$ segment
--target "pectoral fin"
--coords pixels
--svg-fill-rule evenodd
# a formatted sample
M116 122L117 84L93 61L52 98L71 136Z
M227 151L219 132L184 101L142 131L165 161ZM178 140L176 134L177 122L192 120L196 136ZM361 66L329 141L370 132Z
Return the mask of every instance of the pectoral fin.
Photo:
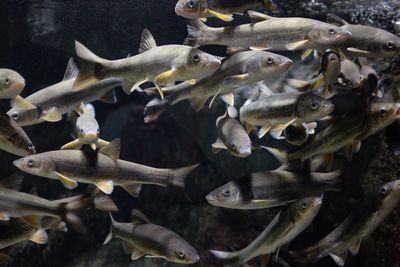
M273 125L269 124L264 126L259 130L258 136L260 139L266 135L272 127L272 126Z
M249 74L247 73L243 74L228 77L223 80L223 83L228 86L237 86L239 85L245 81L249 79Z
M140 193L142 186L141 184L130 183L132 184L127 184L120 186L123 187L131 196L138 198Z
M26 222L26 223L36 227L39 228L41 228L41 221L42 217L41 216L33 215L28 215L30 216L25 216L21 217L22 220Z
M99 153L100 153L109 157L110 157L115 160L119 159L120 155L121 147L121 143L120 139L116 139L114 140L100 150Z
M62 116L56 107L54 107L49 110L45 111L43 111L43 114L42 119L48 122L57 122L61 120L62 120Z
M171 69L171 70L164 72L155 77L154 82L157 85L166 85L171 84L175 82L175 77L176 71L175 69Z
M234 97L233 93L227 93L229 94L224 94L220 96L221 100L222 100L227 104L230 106L234 106Z
M365 54L371 54L371 51L368 51L359 49L352 47L350 47L346 49L350 52Z
M352 245L349 249L350 253L354 256L357 255L360 249L361 244L362 240L360 238L360 240Z
M280 130L284 131L282 130L284 130L293 123L297 120L297 118L293 118L293 119L284 124L281 124L276 127L275 128L275 129Z
M110 142L104 140L99 138L96 143L96 146L101 149L102 148L110 144Z
M224 14L208 9L208 14L217 18L226 22L229 22L233 20L233 15L231 14Z
M270 48L266 45L255 45L257 46L252 46L251 45L250 50L257 51L262 51L267 50Z
M212 152L215 154L219 152L223 149L227 149L227 148L220 138L219 138L211 145L212 147Z
M73 141L69 143L68 143L61 147L61 150L77 150L81 149L82 145L79 140L80 139L77 139Z
M302 54L301 59L304 60L308 58L309 56L313 54L313 49L309 49L305 50Z
M108 195L112 193L114 188L114 184L113 180L98 180L95 184L101 191Z
M96 143L92 143L91 145L90 143L90 148L91 146L92 150L96 151L97 149L97 147Z
M139 86L147 81L145 78L145 80L133 81L126 79L125 79L122 84L122 87L125 93L129 95L130 94L136 90Z
M282 140L280 139L284 139L286 138L282 136L282 134L283 130L281 129L274 128L269 130L269 134L275 139Z
M294 50L299 50L304 49L305 45L310 42L309 41L307 38L307 40L303 40L295 42L289 43L285 45L286 49L291 50L291 51Z
M45 230L43 229L39 229L29 237L29 240L37 244L46 244L48 241L48 236Z
M72 179L58 172L55 172L55 173L58 178L63 184L67 189L73 189L77 187L78 185L78 183Z

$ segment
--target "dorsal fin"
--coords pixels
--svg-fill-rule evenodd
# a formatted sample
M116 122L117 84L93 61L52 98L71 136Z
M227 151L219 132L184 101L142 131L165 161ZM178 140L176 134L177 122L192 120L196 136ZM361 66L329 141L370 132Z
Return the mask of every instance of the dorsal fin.
M21 186L23 181L24 175L23 173L19 172L18 172L0 181L0 186L1 186L8 189L16 191L20 191Z
M120 155L121 147L121 141L119 138L114 140L100 150L99 153L103 154L112 158L116 160L119 159Z
M135 225L146 224L150 223L150 221L140 210L134 209L131 212L131 219L133 224Z
M141 42L139 50L139 53L142 53L151 49L157 46L154 38L150 31L146 29L144 29L142 33Z
M67 68L64 75L63 80L64 81L72 79L74 79L78 76L79 72L79 70L76 64L74 59L72 58L70 58L68 62Z
M38 108L26 100L22 97L20 96L16 96L18 97L13 98L10 103L11 107L16 109L19 110L26 110L34 109Z
M333 24L339 26L348 25L349 23L343 19L336 15L331 13L330 13L326 15L327 19L327 22L331 24Z
M248 16L249 16L253 23L255 23L267 20L274 18L273 17L266 15L266 14L251 10L249 10L246 12Z

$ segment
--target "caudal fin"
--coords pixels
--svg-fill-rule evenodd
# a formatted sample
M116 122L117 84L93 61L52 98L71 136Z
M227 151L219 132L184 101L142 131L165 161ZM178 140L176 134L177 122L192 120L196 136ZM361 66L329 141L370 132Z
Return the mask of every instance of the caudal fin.
M168 105L168 101L167 100L163 100L156 98L147 103L144 109L144 119L145 123L149 123L154 121L160 117L161 115L166 109Z
M212 28L209 27L205 24L199 19L193 19L195 20L191 20L187 26L188 34L187 38L184 41L184 45L186 45L194 47L198 47L204 45L206 45L209 38L212 34Z
M113 218L111 213L109 214L111 222L110 225L110 230L103 243L103 245L104 245L111 241L114 235L113 232L113 227L116 222L115 222L114 218Z
M185 181L187 177L193 170L199 166L199 164L172 170L173 172L173 174L170 180L170 184L171 186L176 188L185 189Z
M80 70L78 75L75 80L74 84L74 88L78 89L83 88L105 78L104 68L104 64L107 60L99 57L89 50L89 49L79 42L75 40L75 47L76 53L79 59L80 66Z
M237 252L226 252L222 251L210 250L211 253L218 259L222 262L225 267L236 267L240 265L242 263L240 258L240 254Z

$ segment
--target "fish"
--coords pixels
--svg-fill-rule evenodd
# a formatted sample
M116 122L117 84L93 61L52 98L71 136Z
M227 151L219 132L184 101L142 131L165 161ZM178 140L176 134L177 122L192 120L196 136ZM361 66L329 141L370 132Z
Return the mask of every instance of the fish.
M181 45L173 45L157 46L153 36L148 30L144 30L142 36L139 52L140 54L120 60L109 60L100 58L79 42L75 42L76 53L80 60L81 65L81 69L77 78L74 84L74 88L79 88L107 78L119 78L123 79L123 88L127 94L131 93L143 83L148 82L153 82L157 87L174 85L176 81L189 81L193 84L198 79L211 74L217 70L220 66L220 61L217 57L192 47ZM161 97L163 93L159 90Z
M259 172L238 178L210 192L206 197L207 202L214 206L232 209L248 210L270 208L285 205L315 194L319 194L323 192L332 191L340 191L342 188L342 181L340 177L340 171L325 173L308 173L304 174L278 169L278 170Z
M348 59L344 59L341 63L340 76L339 74L338 81L341 89L351 88L349 89L359 88L365 77L362 73L361 75L361 70L359 66L354 62Z
M289 144L296 146L300 146L306 143L308 139L309 135L311 135L315 134L315 129L316 129L318 125L315 121L311 123L295 123L288 126L283 132L284 138Z
M333 14L327 14L327 21L338 26L343 30L352 32L352 36L340 44L336 44L335 47L343 50L343 52L348 53L354 56L358 56L370 58L394 58L400 56L400 37L387 31L373 27L364 25L357 25L351 24L339 17Z
M11 99L19 95L23 92L26 83L24 78L17 72L13 70L9 69L1 69L0 67L0 99Z
M63 81L54 85L44 88L25 98L18 96L11 101L11 109L6 113L22 126L36 125L45 121L50 122L56 122L61 120L63 115L79 107L81 103L89 103L97 100L104 101L108 103L113 102L114 99L110 99L109 95L112 89L121 85L121 80L116 78L108 79L102 81L78 90L73 88L74 81L79 71L73 59L70 59Z
M307 197L291 204L285 209L277 214L260 235L246 247L241 250L233 252L227 252L211 250L210 252L224 263L224 266L238 266L260 255L271 254L278 250L289 243L307 228L312 222L318 213L322 205L322 197Z
M113 201L107 196L97 195L91 195L87 196L83 195L79 195L63 199L51 201L29 193L19 192L23 177L21 174L16 174L0 181L0 220L5 221L9 221L10 217L17 218L21 218L33 226L40 226L41 218L45 216L51 217L65 222L78 232L85 232L85 227L76 213L78 211L93 206L97 209L109 212L118 211Z
M299 149L288 153L274 148L265 147L275 158L281 162L285 162L289 161L298 160L304 161L318 155L323 155L327 166L331 165L333 161L333 153L341 149L345 148L346 155L349 161L352 159L353 154L358 152L361 147L361 142L368 137L378 132L392 123L398 118L400 118L400 104L396 103L371 103L365 112L357 115L349 116L336 120L328 127L315 135L313 140Z
M289 58L269 52L261 51L246 51L235 54L224 59L220 68L212 75L198 80L195 85L185 82L172 87L163 88L164 96L164 100L154 99L147 104L144 111L145 119L146 123L153 121L159 117L166 108L166 107L187 99L191 101L196 110L200 110L205 104L210 97L220 96L222 100L231 106L235 105L233 92L237 89L266 79L270 79L282 74L288 70L291 66L292 62Z
M252 152L252 143L248 134L242 124L234 118L236 114L234 116L233 114L229 115L229 110L224 115L218 118L216 122L216 125L218 136L217 140L212 144L212 152L217 153L222 149L228 150L230 154L240 158L246 158L250 156Z
M109 142L99 138L100 132L100 127L95 117L95 110L93 104L84 104L82 103L78 111L72 111L69 113L69 117L75 129L74 128L73 138L77 138L75 140L63 146L60 150L71 149L80 149L84 145L89 145L93 150L100 149L109 144Z
M279 137L286 128L293 123L306 123L315 121L323 118L333 112L334 106L330 101L312 93L308 93L304 94L295 92L295 93L270 94L269 96L261 98L260 100L250 103L240 108L240 120L245 123L252 126L260 126L261 128L257 137L262 138L268 132L274 136Z
M0 149L12 154L20 156L26 156L31 155L36 153L35 147L30 139L20 125L4 113L0 111Z
M138 197L142 184L150 184L169 187L185 188L185 178L199 165L195 165L174 169L160 169L118 159L120 158L121 143L120 139L116 139L97 152L93 151L69 150L51 151L22 158L18 160L14 161L14 165L23 172L42 177L61 181L66 188L73 189L78 186L78 182L83 183L96 185L100 190L106 194L112 194L115 185L122 187L133 196Z
M306 50L315 49L322 50L344 42L351 37L351 32L336 26L316 20L305 18L291 17L293 18L278 18L272 17L252 11L247 11L251 17L261 18L261 22L216 28L209 27L196 18L188 23L188 35L183 44L198 47L208 45L216 45L227 46L230 53L245 49L260 50L281 51Z
M111 215L111 222L110 231L103 244L105 245L114 238L122 239L123 244L123 248L126 253L131 255L131 259L134 261L139 259L144 256L151 258L159 258L171 262L183 264L192 264L198 262L200 258L195 249L181 237L175 233L161 226L151 223L149 219L139 210L132 210L130 223L120 223L115 221Z
M365 198L346 218L341 224L325 237L314 245L300 251L293 251L289 253L300 263L304 264L313 264L324 257L329 256L334 260L337 265L344 266L349 252L353 255L357 255L361 244L364 239L372 234L377 227L381 224L397 205L400 199L400 180L396 180L387 183L377 188L368 194Z
M248 10L253 10L258 7L263 7L272 12L276 12L278 9L277 5L271 0L179 0L175 7L175 13L179 16L190 19L196 18L200 18L204 21L208 18L213 17L217 18L223 21L233 21L233 14L244 14Z

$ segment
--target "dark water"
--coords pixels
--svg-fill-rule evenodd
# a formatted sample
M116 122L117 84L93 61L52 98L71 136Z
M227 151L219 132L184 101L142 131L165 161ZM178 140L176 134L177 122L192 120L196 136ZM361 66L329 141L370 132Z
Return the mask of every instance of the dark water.
M198 250L203 259L194 266L221 266L207 251L208 249L235 250L244 247L260 233L279 209L248 211L230 210L209 206L203 197L217 187L235 178L257 171L273 169L280 165L268 153L256 151L250 159L237 159L224 152L217 155L212 154L210 144L216 140L215 119L224 112L222 103L196 113L187 102L183 102L167 111L158 121L149 125L143 123L143 108L150 98L137 92L129 96L117 88L118 104L112 105L96 102L97 119L101 126L102 138L108 140L120 137L122 141L122 159L157 167L177 167L200 163L200 167L194 171L187 181L187 191L191 201L177 192L155 186L145 186L139 198L135 200L120 188L116 188L112 196L121 211L115 217L120 221L128 221L131 208L139 208L155 223L166 227L181 235ZM186 21L174 14L175 0L95 1L37 1L1 0L0 5L1 31L0 54L0 67L13 68L25 77L27 85L23 95L27 96L41 88L59 82L62 78L69 57L74 56L74 40L78 40L102 57L112 59L123 58L130 54L135 54L138 49L142 30L146 28L152 32L158 44L182 43L186 35ZM10 266L177 266L158 259L142 259L134 263L130 262L130 256L124 254L118 239L105 246L101 245L110 228L108 215L93 211L82 214L88 229L88 235L81 235L71 231L67 233L50 233L49 244L42 246L26 243L4 250L12 256ZM351 190L345 193L326 193L324 207L315 220L312 231L306 231L292 242L290 249L299 249L316 242L333 229L348 213L356 202L363 198L363 185L378 184L397 177L396 159L386 148L382 138L372 137L366 141L360 153L344 168ZM399 4L395 1L283 1L277 3L281 5L281 16L306 16L323 20L323 13L335 12L355 22L367 23L394 31L398 30L395 21L399 19L398 10ZM346 266L397 266L400 261L399 253L400 232L392 229L399 217L398 210L387 225L365 243L357 257L349 257ZM38 151L55 150L70 141L70 125L64 120L57 123L46 123L26 128ZM27 175L24 184L26 188L35 186L40 196L53 199L70 194L59 182ZM0 151L0 175L5 177L16 171L11 162L17 158ZM315 266L336 266L330 259L326 258L318 262ZM223 49L209 46L206 51L223 56ZM2 110L7 111L9 107L8 101L2 101ZM87 186L81 184L75 192L83 192ZM268 139L264 142L273 146L272 140ZM250 266L260 266L255 260ZM242 23L246 18L239 18Z

